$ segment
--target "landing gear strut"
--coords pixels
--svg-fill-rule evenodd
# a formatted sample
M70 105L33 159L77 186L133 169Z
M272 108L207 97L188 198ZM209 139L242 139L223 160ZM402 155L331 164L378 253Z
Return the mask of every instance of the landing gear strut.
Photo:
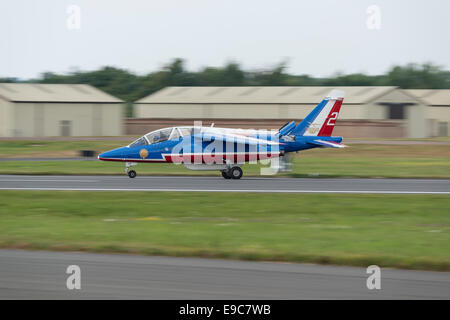
M130 178L135 178L137 174L136 171L132 170L129 170L130 167L133 166L137 165L137 163L126 162L125 166L126 168L125 167L125 172L127 173Z
M228 179L239 179L242 177L243 173L242 169L239 167L237 166L221 171L223 178Z

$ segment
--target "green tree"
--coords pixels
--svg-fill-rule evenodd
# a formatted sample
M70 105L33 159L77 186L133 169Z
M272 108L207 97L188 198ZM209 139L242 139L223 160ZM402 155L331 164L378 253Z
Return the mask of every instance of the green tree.
M409 64L403 67L401 66L396 66L391 69L386 76L388 84L398 86L405 89L409 88L434 89L450 88L449 74L439 67L429 63L420 65L416 64Z
M286 73L287 61L282 62L273 68L265 71L244 71L238 63L232 61L228 62L222 67L206 67L197 72L190 72L185 69L185 63L183 59L175 58L161 69L143 76L139 76L126 70L109 66L106 66L94 71L76 71L66 74L57 74L50 72L46 72L36 79L25 81L14 78L0 78L0 82L25 82L46 83L89 84L125 101L126 106L125 113L127 117L132 116L132 103L137 100L168 86L317 86L321 85L332 86L360 86L391 85L403 88L428 88L433 89L450 88L450 72L430 63L422 64L408 64L404 66L394 66L386 74L373 76L361 73L347 74L338 73L332 76L324 78L317 78L306 75L294 75Z

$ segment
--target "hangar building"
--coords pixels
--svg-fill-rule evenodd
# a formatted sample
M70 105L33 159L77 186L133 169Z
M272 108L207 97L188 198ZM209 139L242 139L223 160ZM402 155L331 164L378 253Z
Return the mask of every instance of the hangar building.
M301 120L334 88L345 91L345 98L334 134L349 137L412 137L421 138L427 136L426 111L426 105L415 96L405 91L392 86L314 87L255 87L168 87L135 102L135 119L126 119L126 133L131 134L140 134L160 127L187 124L191 124L195 120L202 120L206 126L213 122L218 126L249 128L278 128L289 120Z
M428 122L427 125L428 129L427 136L450 136L450 89L410 89L405 91L420 100L427 105L426 116Z
M75 84L48 84L16 83L0 83L0 137L39 137L62 136L117 136L123 134L123 101L89 85Z

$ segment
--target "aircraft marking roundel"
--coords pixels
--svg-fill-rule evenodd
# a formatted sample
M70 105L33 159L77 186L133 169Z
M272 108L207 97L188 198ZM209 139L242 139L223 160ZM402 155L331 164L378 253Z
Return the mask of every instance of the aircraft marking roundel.
M148 155L148 151L145 149L141 149L139 153L140 157L143 159L145 159Z

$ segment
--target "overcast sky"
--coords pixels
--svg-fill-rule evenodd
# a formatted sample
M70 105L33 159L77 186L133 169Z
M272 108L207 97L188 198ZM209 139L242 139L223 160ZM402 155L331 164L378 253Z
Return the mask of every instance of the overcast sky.
M310 74L316 76L327 76L339 71L346 73L361 72L379 75L395 64L433 62L450 70L450 18L450 1L440 0L415 1L319 0L314 1L284 0L129 0L123 1L96 0L2 0L0 4L0 77L33 78L44 72L69 72L73 70L93 70L108 64L142 74L157 70L176 56L186 59L188 70L196 71L205 66L221 66L231 60L239 62L247 70L269 68L284 60L288 61L288 72L296 74ZM372 5L377 5L376 9L367 9Z

